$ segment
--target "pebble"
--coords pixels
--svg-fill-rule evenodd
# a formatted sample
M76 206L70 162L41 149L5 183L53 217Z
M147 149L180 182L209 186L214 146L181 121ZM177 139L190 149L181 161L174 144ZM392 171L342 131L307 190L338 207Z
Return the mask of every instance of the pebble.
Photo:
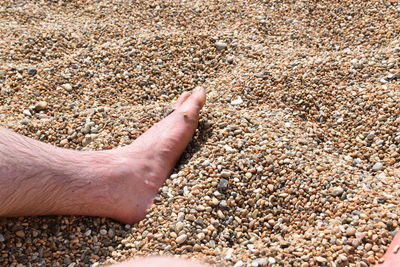
M351 226L347 228L346 231L346 235L348 236L352 236L356 234L357 230L353 227L352 228Z
M251 264L251 266L257 267L261 266L260 267L267 265L269 262L268 258L260 258L253 260Z
M224 178L228 178L232 175L231 172L227 171L222 171L220 175L220 176Z
M176 238L176 243L181 244L185 242L187 240L188 236L185 234L183 234L179 236Z
M177 222L175 226L175 231L178 233L183 229L184 225L184 223L182 222Z
M218 50L222 50L227 49L227 44L221 41L217 41L215 44L215 45Z
M66 145L68 143L68 139L64 139L60 141L60 145Z
M107 235L108 232L106 231L108 230L102 229L100 231L101 236L102 235Z
M210 165L210 161L208 160L204 160L202 164L203 167L206 167Z
M342 187L334 187L331 194L334 196L339 196L343 194L344 190Z
M391 74L390 75L389 74L387 78L389 81L396 80L400 80L400 74Z
M36 67L31 66L30 68L29 66L27 70L29 75L33 76L37 74L37 70Z
M374 172L382 170L383 166L384 165L380 162L378 162L374 164L372 168L372 171L376 171Z
M72 85L68 83L62 85L63 89L67 91L68 92L72 91L73 89Z
M32 114L29 110L25 109L24 111L23 109L23 114L27 116L32 116Z
M228 180L227 180L223 178L222 177L219 181L217 188L220 190L227 190L228 186Z
M21 124L24 125L28 125L30 121L28 118L25 118L21 120Z
M318 256L314 258L316 259L315 260L318 262L323 263L327 262L327 259L323 257L319 256Z
M201 233L197 234L197 239L200 241L204 239L205 238L205 234L204 233Z
M5 240L4 236L1 234L0 235L0 242L4 242Z
M234 267L241 267L245 265L245 263L241 260L237 261L233 266Z
M38 112L46 109L48 104L46 101L40 101L34 106L34 110Z
M179 212L177 217L177 221L178 221L182 222L185 218L185 213L181 212Z
M243 101L241 97L239 97L236 99L231 101L230 104L236 106L234 105L239 105L243 104Z
M22 238L25 237L25 232L21 230L20 230L15 233L16 235L17 236Z

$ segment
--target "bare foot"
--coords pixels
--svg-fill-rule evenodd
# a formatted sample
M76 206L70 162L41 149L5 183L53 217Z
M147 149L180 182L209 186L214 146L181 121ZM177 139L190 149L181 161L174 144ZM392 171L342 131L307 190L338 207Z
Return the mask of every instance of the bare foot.
M179 157L191 139L198 123L199 112L205 102L205 92L202 88L191 93L183 93L178 100L175 111L147 131L130 145L119 149L104 151L76 151L63 149L22 136L0 127L0 216L57 215L82 215L110 217L126 223L130 223L138 221L144 217L160 187L170 173Z
M113 164L104 177L104 181L109 189L111 197L106 201L111 201L111 209L108 214L103 215L123 222L130 223L141 220L145 215L147 210L151 205L159 189L171 172L174 166L191 139L198 124L200 110L204 104L206 98L204 89L197 89L192 94L186 93L182 94L175 105L175 111L152 127L137 139L130 145L117 149L109 151L110 157L114 159ZM105 171L103 166L100 170Z

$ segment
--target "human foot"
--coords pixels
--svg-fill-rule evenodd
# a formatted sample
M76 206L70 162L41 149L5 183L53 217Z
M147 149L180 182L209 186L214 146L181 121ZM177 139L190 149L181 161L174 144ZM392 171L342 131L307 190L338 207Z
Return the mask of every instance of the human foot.
M189 142L198 124L199 112L205 102L205 92L202 88L192 94L186 93L182 94L178 100L175 111L155 125L136 140L130 145L119 149L104 151L76 151L63 149L19 135L11 131L0 128L0 216L61 215L84 215L110 217L126 223L132 223L143 218L158 190L171 171L179 157Z
M110 217L123 222L130 223L141 220L145 215L157 193L191 139L198 124L199 112L205 102L205 93L204 89L199 88L191 94L187 93L182 94L175 105L175 111L159 122L152 127L128 146L113 150L109 152L114 164L104 177L104 181L110 192L110 197L111 203L109 214L101 214L104 216Z

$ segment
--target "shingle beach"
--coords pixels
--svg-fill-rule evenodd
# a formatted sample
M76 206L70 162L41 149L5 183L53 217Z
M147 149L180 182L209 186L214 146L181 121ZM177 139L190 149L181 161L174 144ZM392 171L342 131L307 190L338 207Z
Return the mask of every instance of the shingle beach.
M180 94L200 86L207 89L207 102L201 113L200 123L192 141L156 198L145 220L129 226L106 218L70 216L55 216L0 219L0 266L97 266L119 262L134 257L154 255L174 255L218 266L373 266L380 261L400 224L400 1L379 1L203 1L53 0L17 1L1 0L0 5L0 125L32 138L64 148L83 150L111 149L128 144L166 115Z

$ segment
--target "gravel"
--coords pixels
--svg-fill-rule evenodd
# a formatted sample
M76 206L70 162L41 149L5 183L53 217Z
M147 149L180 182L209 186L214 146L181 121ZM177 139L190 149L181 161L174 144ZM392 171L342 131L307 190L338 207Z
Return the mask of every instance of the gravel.
M278 266L353 266L374 266L383 255L400 223L399 178L400 79L399 2L395 1L322 1L310 3L306 1L110 1L78 1L19 1L2 1L0 5L0 124L32 138L69 149L88 150L111 149L129 144L171 109L171 103L183 92L201 86L207 87L208 97L195 136L143 221L133 225L126 225L104 218L65 216L5 218L0 221L0 265L5 266L96 266L122 261L132 257L157 254L179 255L209 263L233 266L251 266L261 261ZM242 103L235 105L230 102L240 99Z

